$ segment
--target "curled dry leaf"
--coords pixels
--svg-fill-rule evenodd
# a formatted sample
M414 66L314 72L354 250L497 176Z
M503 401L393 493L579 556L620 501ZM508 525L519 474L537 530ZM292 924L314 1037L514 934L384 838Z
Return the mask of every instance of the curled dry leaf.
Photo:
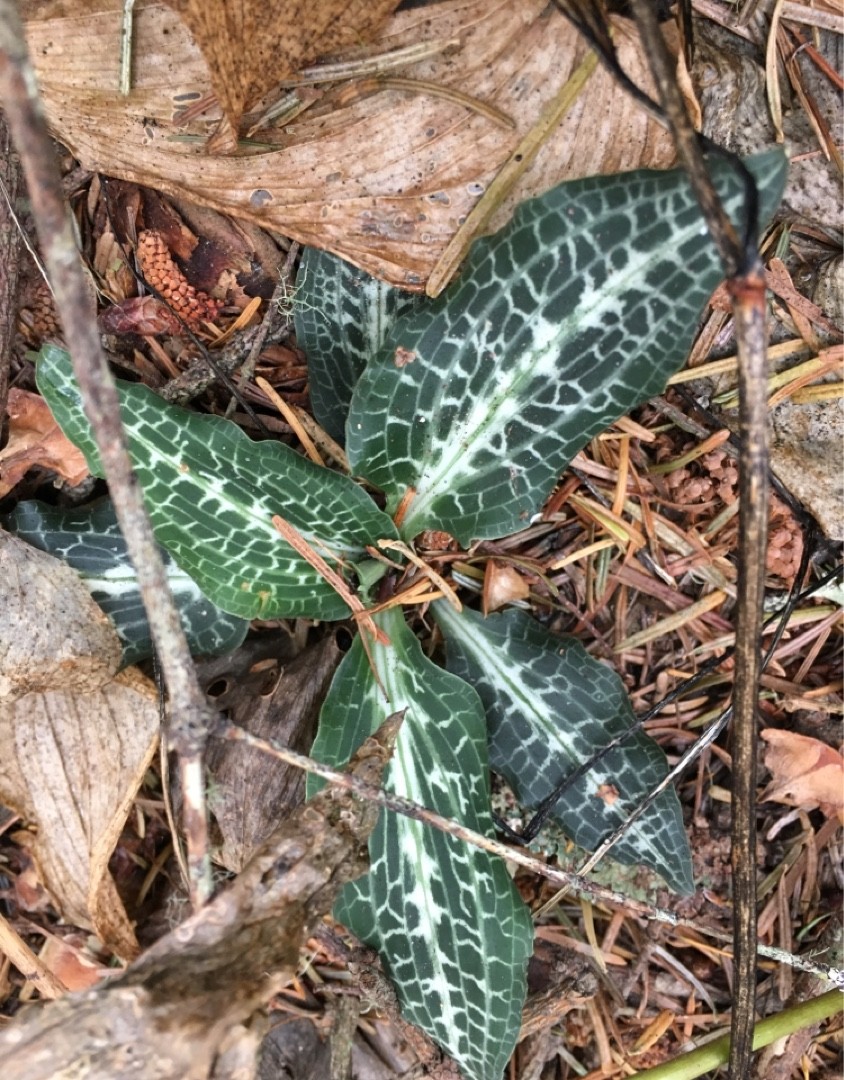
M110 973L114 974L114 969L105 967L92 956L70 940L50 934L45 939L44 945L39 954L39 959L60 981L68 991L78 991L97 985L102 978Z
M182 324L176 315L162 302L152 296L128 298L105 309L98 318L101 329L106 333L121 334L133 333L143 335L171 334L178 335L183 331Z
M844 822L844 760L841 753L820 740L786 730L768 729L761 732L761 737L768 743L763 761L772 774L772 780L760 798L807 810L819 808L829 817L836 815Z
M70 485L77 485L89 475L89 470L84 456L61 431L44 400L40 395L16 388L11 388L8 399L9 433L8 443L0 452L0 497L4 496L20 481L30 468L38 466L54 471Z
M118 94L121 0L28 0L22 4L29 43L51 127L84 166L197 201L335 253L393 284L420 290L469 211L588 54L588 48L555 8L540 0L456 0L393 15L369 53L429 44L433 55L389 72L403 82L367 79L296 91L307 109L291 120L263 127L239 146L239 156L208 154L206 140L220 116L205 111L184 120L185 109L212 91L209 73L199 49L176 14L162 3L136 3L133 87L127 98ZM669 138L599 66L490 222L489 229L499 229L520 202L568 178L670 164L673 154ZM615 33L621 62L634 80L648 86L647 67L634 34L622 20Z
M0 802L17 810L38 832L31 851L44 882L65 922L92 929L107 949L127 960L139 950L134 932L108 869L108 862L156 746L159 720L155 686L135 669L129 669L91 693L60 691L28 694L14 701L0 704Z
M117 670L121 659L121 645L114 626L94 601L79 575L66 564L0 530L0 627L0 703L13 700L31 692L59 689L75 692L91 691L108 682Z
M508 564L489 559L486 565L483 584L482 605L484 615L499 610L507 604L526 599L529 594L529 586L527 582L516 569Z

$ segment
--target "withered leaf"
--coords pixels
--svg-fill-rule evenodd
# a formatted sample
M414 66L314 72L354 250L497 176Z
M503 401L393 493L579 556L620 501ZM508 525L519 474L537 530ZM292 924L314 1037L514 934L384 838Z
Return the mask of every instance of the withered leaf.
M371 40L398 4L398 0L322 0L318 3L299 0L165 0L185 22L208 64L211 86L230 124L237 130L243 111L274 86L319 57Z
M12 702L0 703L0 802L17 810L38 831L31 851L56 908L67 922L92 929L104 946L126 960L135 956L138 948L133 929L108 870L108 863L156 745L159 724L156 687L133 667L93 692L54 691L28 694Z
M0 497L8 493L20 481L30 468L37 466L52 470L71 485L77 485L90 474L84 455L62 432L41 395L13 387L9 392L7 408L9 420L9 433L7 445L0 451Z
M22 5L30 46L51 128L86 167L188 198L333 252L398 286L420 290L463 220L517 146L588 54L588 48L566 20L543 0L461 0L405 11L392 17L371 51L383 52L428 43L440 52L391 73L413 81L399 90L378 82L372 94L372 78L299 92L311 105L292 121L264 127L240 146L240 156L208 154L205 142L220 116L205 112L183 121L183 111L211 91L207 68L197 46L176 14L162 3L136 3L133 89L127 98L117 95L121 0L98 0L97 4L29 0ZM488 225L494 231L507 221L517 204L567 178L668 165L674 156L670 139L600 66ZM615 31L621 62L634 80L648 87L647 65L629 24L620 20ZM512 119L512 130L479 109L445 97L440 89L459 91Z
M762 794L761 798L808 810L819 808L829 817L837 814L844 821L844 758L839 751L817 739L790 731L769 728L760 733L767 745L763 762L772 774L772 781Z
M123 653L114 625L96 604L79 575L65 563L0 530L0 627L0 702L12 700L33 691L91 691L108 682L118 668Z

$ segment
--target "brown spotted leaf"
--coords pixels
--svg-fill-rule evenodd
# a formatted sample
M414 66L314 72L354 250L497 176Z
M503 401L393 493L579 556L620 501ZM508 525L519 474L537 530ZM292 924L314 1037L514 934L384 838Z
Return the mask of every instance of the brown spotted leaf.
M200 48L208 66L211 84L230 124L237 130L243 111L279 82L321 56L371 40L398 4L396 0L274 0L167 0L168 5L178 12Z
M26 0L22 6L31 50L51 127L84 166L205 204L330 251L395 285L421 290L460 225L519 144L586 58L589 49L563 17L543 0L460 0L402 12L392 17L369 52L429 44L434 54L388 72L405 83L374 82L371 76L332 85L310 85L298 91L303 110L292 120L264 126L240 145L238 155L208 153L207 140L219 123L220 111L186 111L212 91L207 65L184 23L166 4L140 1L136 4L133 85L128 97L118 95L121 0ZM599 66L490 222L490 231L506 223L517 204L569 178L668 165L673 155L670 139ZM621 20L615 33L621 61L634 80L647 85L646 64L630 25ZM243 132L259 117L257 112L244 118Z

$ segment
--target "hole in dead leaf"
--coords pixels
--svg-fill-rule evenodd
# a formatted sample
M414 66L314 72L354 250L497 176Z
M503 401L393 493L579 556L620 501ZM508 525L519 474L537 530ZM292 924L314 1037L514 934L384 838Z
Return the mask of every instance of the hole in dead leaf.
M265 189L255 189L251 194L249 199L251 207L258 209L262 207L273 200L273 197L269 191Z
M206 688L206 696L213 698L218 698L224 695L227 691L229 687L228 680L224 678L218 678Z

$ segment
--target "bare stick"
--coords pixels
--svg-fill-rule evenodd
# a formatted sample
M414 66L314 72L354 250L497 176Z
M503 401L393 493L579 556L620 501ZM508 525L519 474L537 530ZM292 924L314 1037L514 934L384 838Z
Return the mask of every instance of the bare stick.
M617 891L598 885L579 875L550 866L521 849L508 846L396 794L360 781L348 773L332 768L291 750L275 741L262 739L226 721L222 721L211 734L213 738L243 742L285 762L351 791L364 799L444 832L462 841L521 866L544 877L566 891L581 895L593 902L618 905L637 915L677 927L687 927L702 935L724 942L732 940L729 933L684 918L671 911L632 899ZM760 945L759 953L776 961L809 972L829 981L844 990L844 971L776 948Z
M23 166L41 246L87 416L91 424L117 515L137 577L152 635L165 676L171 703L170 745L179 753L185 794L185 822L193 903L199 907L211 893L210 861L208 857L203 786L201 781L203 749L211 714L196 679L187 643L168 586L165 571L131 464L120 418L116 387L100 343L96 322L87 316L88 297L68 211L63 199L59 172L38 95L35 76L28 57L22 25L13 0L0 0L0 99Z
M6 417L16 314L16 305L21 243L21 232L15 213L15 201L19 191L20 164L13 149L11 136L5 119L0 114L0 185L2 189L2 201L0 205L0 442Z
M0 951L17 969L20 973L36 987L42 998L53 999L61 997L67 992L67 988L61 981L28 946L9 922L0 913Z
M653 5L647 0L630 0L680 160L685 167L730 281L739 358L740 420L742 439L740 459L740 516L733 739L731 857L734 912L734 1006L731 1019L730 1074L733 1080L743 1080L750 1072L755 1016L757 939L756 924L757 899L755 809L757 700L761 660L761 617L764 586L767 507L766 298L764 272L755 243L755 206L747 207L749 219L744 242L740 242L709 177L698 137L691 124L675 77L674 66L662 37Z

